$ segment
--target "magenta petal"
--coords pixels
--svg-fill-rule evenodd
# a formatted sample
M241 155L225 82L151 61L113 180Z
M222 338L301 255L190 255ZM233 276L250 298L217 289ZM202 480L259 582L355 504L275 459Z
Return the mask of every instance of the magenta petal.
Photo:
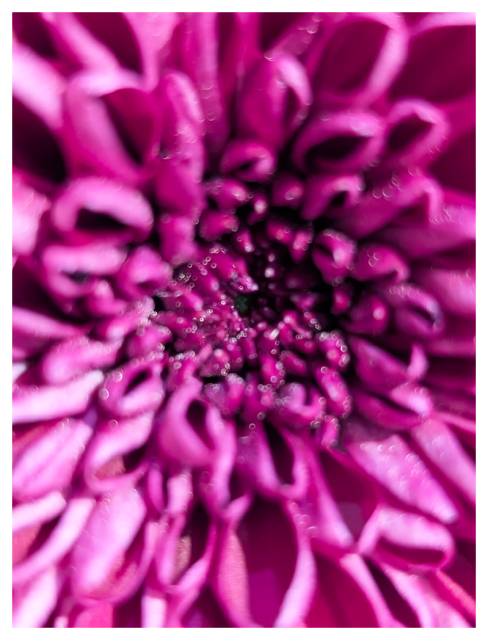
M425 188L424 193L418 204L412 202L412 207L403 211L394 221L392 225L387 227L378 234L380 239L396 247L409 258L422 258L429 257L436 253L464 247L475 240L476 224L474 203L472 199L454 193L444 192L443 197L434 182L427 183L423 180Z
M386 391L380 387L371 392L355 386L351 389L354 405L358 411L371 421L377 424L392 430L409 429L418 424L423 420L429 417L432 413L433 405L427 389L416 384L408 382Z
M85 173L87 167L96 174L124 180L129 186L141 183L147 173L140 163L154 155L157 131L154 100L141 90L134 75L125 71L110 72L102 71L81 73L70 84L64 96L66 114L63 134L70 156L71 162L76 172ZM131 109L140 116L131 122L133 129L125 130L124 122L128 119Z
M239 131L241 136L261 140L274 148L281 148L285 140L290 137L305 118L311 101L311 92L305 71L298 61L290 56L283 55L269 60L265 60L251 71L243 88L243 97L239 104L240 108L238 115Z
M455 547L453 539L446 528L439 524L420 517L416 514L401 511L394 509L384 508L381 512L379 518L379 536L373 556L377 555L383 561L407 571L431 570L435 568L440 568L451 563L454 557Z
M407 52L407 31L402 22L398 20L394 14L380 13L351 13L337 15L334 25L327 34L328 40L314 75L314 87L319 105L329 105L346 106L350 104L370 104L386 90L398 74L404 62ZM350 44L352 40L361 51L361 55L357 56Z
M295 143L292 155L294 163L302 170L314 173L330 172L334 173L351 172L375 162L383 147L383 137L384 123L368 112L352 111L341 113L334 113L324 112L318 117L309 121L300 132Z
M337 284L342 280L351 266L356 252L356 247L355 243L345 236L330 229L325 229L321 234L316 237L314 245L312 249L312 258L314 263L321 273L325 282L332 284Z
M64 322L45 314L32 310L20 307L13 306L12 313L13 337L13 351L18 354L17 361L23 358L37 353L47 346L60 339L78 336L84 333L83 327L78 326Z
M173 271L170 266L161 260L158 254L148 247L139 247L132 252L127 260L120 269L117 275L117 287L128 299L134 301L139 299L145 295L151 295L155 290L162 289L168 284Z
M438 420L431 419L424 422L412 430L413 439L425 456L441 473L447 477L450 481L472 505L475 505L476 493L475 468L473 463L463 449L458 440L448 427Z
M231 625L222 611L220 605L208 587L202 591L200 596L184 615L183 624L184 628L216 628L231 627Z
M303 617L309 605L315 573L312 555L307 538L301 533L292 519L289 506L284 508L256 497L250 509L238 524L228 526L223 532L217 559L213 584L218 597L230 620L241 626L288 627L297 625ZM253 540L259 534L260 545L253 544Z
M49 567L32 581L14 590L13 599L13 609L12 626L16 628L29 628L42 627L46 622L55 606L62 587L63 578L60 571L55 567Z
M399 626L391 614L380 592L372 579L362 558L357 555L349 554L336 561L321 555L315 555L317 567L317 583L313 602L305 621L307 627L384 627Z
M473 269L462 271L443 269L435 269L431 267L420 267L415 271L414 279L424 288L434 294L439 302L446 311L455 315L466 317L474 317L476 312L476 289L475 270Z
M322 216L334 218L344 214L344 207L346 212L347 211L357 205L361 198L361 194L364 188L362 181L358 175L345 175L332 177L326 174L311 177L307 180L303 205L301 212L301 216L306 220L314 220Z
M44 196L25 184L20 175L16 172L13 176L13 196L12 239L12 248L14 255L21 254L30 254L33 250L36 244L37 237L40 219L49 206L49 200Z
M355 370L360 379L372 388L378 388L382 390L394 388L410 380L412 381L421 378L426 372L428 363L422 348L417 344L412 345L410 360L408 364L396 358L386 351L365 340L352 336L349 341L350 348L355 357Z
M458 519L458 511L441 484L429 470L422 460L399 435L377 429L375 435L372 427L366 430L359 422L350 420L345 436L345 445L347 450L359 466L403 503L410 505L446 524L451 524Z
M122 243L129 241L140 241L146 238L150 231L153 221L153 215L149 204L140 193L123 185L119 182L94 177L80 179L70 185L63 191L54 204L50 215L52 223L57 230L63 234L70 234L74 231L77 236L86 240L101 240L104 236L109 240Z
M31 580L35 576L57 563L72 547L81 533L95 505L93 498L83 497L75 497L68 502L65 510L46 542L26 559L13 568L13 584L19 584Z
M134 418L130 418L119 422L113 419L97 424L97 430L90 444L82 465L84 478L87 485L95 494L117 489L125 484L134 484L143 474L146 465L141 460L141 450L151 434L153 413L143 413Z
M222 150L224 144L228 134L228 128L227 115L224 110L219 76L217 40L217 13L201 13L185 14L181 23L176 29L175 48L177 63L186 72L193 82L199 94L203 112L206 120L206 139L210 154L214 155Z
M356 209L346 213L343 217L337 220L337 228L354 238L363 238L380 229L391 221L401 221L402 234L405 226L420 226L424 229L428 220L438 219L443 201L441 187L433 180L422 176L404 173L399 176L393 177L388 183L376 187L365 195ZM402 242L400 248L409 247L413 244L413 252L418 250L414 243ZM385 233L382 231L379 236L382 240ZM391 238L385 238L389 245ZM428 243L424 241L422 246Z
M62 95L65 89L65 81L48 62L37 56L28 48L15 43L13 53L13 105L12 109L13 121L13 165L44 186L61 183L65 179L67 171L60 134L62 125ZM44 90L49 86L49 91Z
M215 420L223 427L218 411L213 407L208 407L199 397L202 384L194 378L173 393L157 420L159 446L164 453L174 459L193 466L202 466L210 462L213 445L210 439L209 431L212 427L211 423Z
M204 510L197 506L189 518L185 526L183 521L174 549L173 566L173 573L168 591L171 596L171 602L168 608L167 626L178 626L177 623L193 604L197 598L198 594L207 580L216 544L217 529L214 523L210 522Z
M355 262L351 269L352 275L358 282L380 280L386 280L392 283L399 283L407 280L410 274L409 268L407 264L400 254L386 246L378 244L367 244L360 247L357 254Z
M13 494L16 499L25 501L39 498L53 490L67 488L71 482L77 465L93 432L91 425L87 421L67 419L47 428L44 434L22 450L13 470L12 485Z
M226 174L233 173L238 179L247 181L265 183L269 181L276 168L276 160L274 152L265 144L254 140L233 140L226 148L220 162L220 166L222 173Z
M20 387L14 390L12 409L14 423L33 422L40 420L59 418L80 414L86 410L95 391L103 379L103 373L97 370L86 374L62 386Z
M431 162L439 153L444 146L449 133L449 125L442 111L436 108L427 102L411 100L404 100L396 103L392 108L387 120L388 129L386 147L386 157L380 171L403 170L413 166L423 167Z
M165 390L161 378L161 372L165 363L165 355L158 352L153 352L144 358L134 360L119 369L113 370L105 379L98 393L98 404L105 414L119 418L126 418L134 416L142 412L156 411L164 400Z
M318 459L321 476L317 478L317 487L309 487L309 492L315 496L317 510L313 534L315 541L323 546L325 552L334 552L336 547L351 548L356 544L361 548L368 546L377 536L378 501L379 495L373 483L344 457L339 454L331 447L318 453ZM320 488L325 481L322 496Z
M113 365L118 357L121 345L120 341L109 343L97 342L84 337L79 337L66 340L49 349L42 358L41 368L43 380L48 384L63 384L93 369Z
M153 533L147 526L143 535L143 524L147 509L138 491L128 487L119 489L111 494L105 494L96 506L72 554L71 562L74 570L71 576L72 588L78 600L90 604L99 599L115 602L125 599L136 590L145 573L151 554ZM144 536L144 541L138 539Z
M304 457L303 447L297 437L284 430L277 429L269 424L258 422L249 424L248 428L241 430L238 442L236 465L239 470L248 477L260 491L274 498L278 497L297 499L304 493L306 486L306 476L303 465Z
M392 90L393 97L416 95L436 103L444 103L460 98L466 93L473 91L475 86L475 14L459 13L435 13L425 17L415 25L412 30L408 60Z

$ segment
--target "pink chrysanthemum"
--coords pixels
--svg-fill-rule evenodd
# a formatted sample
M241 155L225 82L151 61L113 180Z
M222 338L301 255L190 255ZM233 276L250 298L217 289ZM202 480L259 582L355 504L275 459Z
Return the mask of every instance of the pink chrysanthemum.
M13 15L13 579L14 627L467 627L475 625L475 23L469 14L23 13Z

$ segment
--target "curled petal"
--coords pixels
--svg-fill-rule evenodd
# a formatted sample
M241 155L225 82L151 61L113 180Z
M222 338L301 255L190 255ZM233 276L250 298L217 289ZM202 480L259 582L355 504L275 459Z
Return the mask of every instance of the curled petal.
M301 216L306 220L314 220L323 216L329 218L334 218L344 215L344 211L352 209L360 200L364 185L361 179L358 175L349 175L337 176L319 175L309 177L306 183L304 201L301 210Z
M56 563L70 550L81 533L96 502L90 497L75 497L68 502L65 510L46 542L26 559L14 567L12 580L14 585L26 582Z
M400 436L371 426L365 429L356 419L348 422L344 438L345 448L361 468L382 485L394 496L402 502L434 517L445 524L451 524L458 519L458 511L440 483L432 474L421 459Z
M275 170L276 166L276 160L274 152L266 145L254 140L234 140L228 144L222 156L220 163L220 169L225 174L232 173L239 179L252 182L268 182Z
M49 207L49 202L48 198L38 192L24 182L19 174L16 171L13 175L12 186L13 194L12 239L12 248L14 255L22 255L32 253L36 244L40 219Z
M42 377L47 384L63 384L95 368L101 368L105 366L111 366L118 358L121 345L121 341L106 343L91 340L85 337L67 339L48 350L42 358L41 365Z
M242 430L238 439L237 466L242 473L249 477L260 491L273 497L280 497L297 499L303 494L306 484L306 478L303 468L303 450L297 437L284 430L278 429L268 423L249 423L247 428Z
M384 286L377 288L383 298L393 310L393 320L398 331L422 338L432 338L440 334L444 327L444 314L436 298L418 287L410 284L401 284L388 287Z
M467 621L444 597L444 593L440 593L425 577L401 571L385 563L380 563L379 568L374 565L369 566L388 603L400 620L408 626L418 626L430 628L465 628L470 626Z
M147 176L147 168L143 164L156 156L158 132L154 97L143 90L133 72L122 70L112 71L85 71L71 80L64 95L65 123L63 130L63 137L70 155L70 161L77 173L86 173L86 168L99 175L120 179L131 185L141 184ZM131 114L138 114L135 118Z
M352 406L348 388L340 374L336 371L325 366L317 365L314 369L314 376L317 383L324 393L326 397L327 407L327 411L333 415L341 418L345 417L350 413Z
M110 283L104 279L99 279L95 284L84 300L84 305L88 313L96 317L116 316L122 313L128 306L128 302L116 297Z
M118 418L124 418L131 417L141 412L154 411L159 407L164 398L164 388L161 378L161 372L165 363L164 355L154 352L146 357L131 361L119 369L114 370L107 375L98 393L99 405L106 414Z
M172 338L171 331L165 327L159 326L155 324L141 325L127 340L125 346L127 353L130 358L134 358L143 357L147 354L153 351L164 351L164 345Z
M268 502L256 497L248 512L234 524L228 524L223 531L218 550L212 583L227 616L233 624L248 627L288 627L297 625L309 606L315 575L315 568L307 537L299 528L292 517L291 507ZM255 545L253 541L259 531L260 545Z
M204 117L196 90L187 76L178 72L169 72L162 77L160 87L161 95L163 124L159 155L170 156L184 163L195 181L201 181L204 169L205 153L203 145Z
M411 201L409 207L400 212L391 225L379 232L378 237L384 242L392 245L400 250L406 257L416 259L430 257L439 252L462 248L474 242L476 235L476 223L475 208L473 199L449 192L444 192L442 199L440 191L431 180L429 185L422 179L423 184L421 198ZM451 265L455 262L451 259Z
M223 423L217 409L206 404L199 397L202 385L199 381L193 378L174 392L158 418L158 440L161 450L166 455L185 464L196 466L204 466L210 462L215 444L214 438L224 427Z
M324 113L308 122L300 132L293 148L292 158L296 166L306 172L318 173L329 172L335 173L352 172L375 162L383 147L383 133L384 125L378 118L367 112L353 111L341 113Z
M121 305L117 304L118 313L98 322L96 326L96 333L99 338L110 341L118 340L124 337L141 326L147 324L147 318L154 310L154 301L150 297L146 297L130 305ZM104 297L103 304L107 303L116 306L114 305L120 301L111 299L110 292L108 298ZM95 302L101 304L100 299Z
M347 330L354 334L375 335L382 333L387 329L390 319L390 311L388 307L382 299L373 293L365 292L358 301L349 311L347 320L343 322L343 327ZM339 293L343 294L335 303L333 309L337 314L347 310L350 304L349 291L338 289Z
M291 56L281 55L270 60L266 59L249 73L243 88L242 98L239 102L238 113L238 124L240 136L260 140L275 148L280 148L306 117L312 98L307 76L301 64Z
M164 289L169 282L172 273L172 269L167 263L163 262L157 253L147 246L140 246L135 249L119 270L116 277L117 287L129 300L134 301L140 299L146 295L150 295L155 291L159 289Z
M435 419L430 419L415 427L411 432L413 440L420 449L423 454L462 494L471 504L475 506L476 496L475 467L473 462L466 453L457 438L445 424Z
M78 463L93 432L91 425L85 420L66 419L48 428L41 436L22 450L21 454L14 466L12 480L12 489L15 499L25 501L40 497L54 490L62 490L70 485Z
M66 505L66 500L60 491L52 491L37 500L18 505L12 509L12 530L14 534L34 525L38 525L49 521L53 519L63 511Z
M233 211L237 208L245 204L251 197L245 184L232 178L220 178L211 180L205 182L205 189L206 195L210 202L214 201L218 210L226 210Z
M78 236L93 240L98 240L105 235L107 239L121 244L131 241L139 242L146 239L151 229L153 222L153 217L150 205L140 193L117 182L95 177L89 177L80 179L70 184L57 198L50 213L51 222L57 230L63 234L71 234L75 231Z
M292 208L299 208L301 204L305 190L302 181L292 174L282 173L277 175L273 182L271 197L271 204L274 206L286 206Z
M215 524L210 521L201 507L197 507L192 513L186 524L182 521L179 528L178 535L174 540L175 544L171 550L173 554L173 572L168 589L171 595L171 603L168 608L166 625L172 627L187 611L197 598L207 579L216 544L217 530Z
M93 604L100 599L110 602L117 602L128 597L136 591L147 569L154 544L154 531L146 525L144 532L143 524L146 513L146 507L138 491L129 487L119 489L111 494L105 494L97 504L72 553L71 562L73 569L71 577L71 586L78 601L85 604Z
M310 460L312 474L306 501L304 505L305 513L309 513L311 519L309 532L317 547L326 552L336 553L337 548L346 549L358 548L362 550L375 542L378 532L378 510L379 493L373 482L332 445L318 452L317 464Z
M96 389L103 380L103 373L97 370L88 373L64 385L56 386L28 387L20 387L14 391L12 405L12 418L14 424L18 423L35 422L40 420L60 418L80 414L86 410Z
M360 379L372 388L391 389L408 381L412 381L422 378L426 372L429 364L421 346L417 344L412 345L410 360L408 364L396 358L390 353L365 340L355 337L351 337L348 342L355 357L355 370Z
M109 276L117 273L125 258L125 251L107 242L103 242L88 243L71 246L56 244L47 246L42 253L41 260L41 271L42 277L47 287L52 293L65 299L78 298L89 294L94 290L100 276Z
M333 331L331 332L322 332L316 335L316 343L322 353L325 357L328 367L337 370L346 370L350 361L350 356L348 352L348 347L341 332L337 331Z
M90 489L97 493L113 490L126 483L135 484L146 468L140 459L141 450L151 434L154 413L143 413L135 418L118 421L113 419L98 425L96 433L90 444L82 465L85 480Z
M225 113L221 86L219 75L219 57L217 33L218 27L217 14L209 12L207 13L193 13L185 14L175 33L174 46L174 51L176 62L192 80L200 97L201 107L205 117L206 129L206 140L210 154L214 155L221 152L228 134L227 114Z
M156 182L155 186L157 199L164 210L178 213L189 220L196 221L204 208L204 197L202 185L199 180L197 181L192 174L192 168L180 158L172 156L168 153L164 153L158 160L156 164Z
M369 191L360 202L357 208L338 219L336 224L337 228L354 238L363 238L380 229L393 220L407 226L413 221L419 221L423 224L429 217L433 218L437 216L442 204L442 192L438 184L433 180L417 174L404 173L398 176L393 176L389 182L378 186ZM382 231L378 236L382 238ZM385 244L391 244L388 240Z
M392 430L409 429L430 416L432 412L432 403L426 388L417 385L413 383L406 383L387 391L377 385L377 391L379 395L366 391L358 386L351 389L354 406L368 419L377 424Z
M350 269L351 275L354 279L360 282L379 280L385 279L394 284L403 282L409 278L410 272L409 267L401 255L389 247L378 244L369 244L360 246L354 263Z
M34 179L43 188L52 188L52 184L60 184L65 180L67 173L67 166L61 134L63 116L62 97L65 87L65 81L50 64L38 56L29 48L16 43L14 47L12 60L13 98L12 114L13 118L13 165Z
M459 13L437 13L427 16L413 27L410 42L410 50L407 62L392 89L392 97L396 98L407 95L416 95L435 103L444 103L458 99L467 93L474 91L475 85L475 14Z
M381 166L381 171L409 169L411 167L424 167L432 162L442 149L449 134L449 125L443 111L426 102L418 100L406 100L395 103L387 119L387 133L385 159Z
M49 315L32 310L20 307L14 305L12 309L12 320L14 355L17 351L17 359L21 359L35 354L44 349L55 341L65 338L68 339L85 333L83 327L67 323Z
M328 31L324 50L315 71L313 84L318 105L331 105L344 107L353 104L367 105L371 103L387 90L400 71L407 56L408 36L403 21L393 14L383 13L349 13L337 15L334 26ZM356 48L361 51L361 55L357 55Z
M391 627L399 625L391 614L383 597L372 578L363 559L357 554L348 554L337 560L316 554L315 558L317 566L317 580L312 605L305 619L307 627ZM354 606L350 606L351 601L355 602Z
M43 626L47 621L51 613L55 607L63 584L63 578L62 574L57 567L50 567L32 581L25 584L14 590L13 599L13 609L12 626L15 628L38 628Z
M245 382L241 377L235 374L229 374L222 382L208 383L204 386L204 393L219 410L223 417L231 417L236 415L241 408L244 396L245 388Z
M330 283L336 283L343 279L352 263L356 250L356 244L346 236L329 229L316 236L314 245L312 249L312 260L322 274L325 282Z
M277 427L284 425L296 431L300 431L309 427L319 422L323 414L326 402L320 392L313 385L294 382L286 384L280 388L279 394L272 412L269 414L268 419Z
M383 508L379 517L379 526L380 532L375 551L372 557L378 556L381 560L406 571L430 570L444 567L452 562L455 550L454 540L444 526L414 514L389 508Z
M196 247L193 242L195 230L194 224L191 219L174 214L166 214L158 221L158 228L160 240L160 250L162 258L167 262L173 266L178 266L192 259L196 253Z
M435 269L432 267L423 266L415 269L414 279L421 286L435 296L441 305L447 312L457 316L470 317L474 317L476 313L476 290L475 269L470 269L463 271L458 271L450 269Z

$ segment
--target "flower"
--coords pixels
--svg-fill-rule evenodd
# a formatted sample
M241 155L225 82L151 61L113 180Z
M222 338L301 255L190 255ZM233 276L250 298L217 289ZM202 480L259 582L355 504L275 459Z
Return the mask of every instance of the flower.
M475 625L475 205L475 24L469 14L21 13L13 14L13 377L13 548L14 626L223 627L467 627Z

